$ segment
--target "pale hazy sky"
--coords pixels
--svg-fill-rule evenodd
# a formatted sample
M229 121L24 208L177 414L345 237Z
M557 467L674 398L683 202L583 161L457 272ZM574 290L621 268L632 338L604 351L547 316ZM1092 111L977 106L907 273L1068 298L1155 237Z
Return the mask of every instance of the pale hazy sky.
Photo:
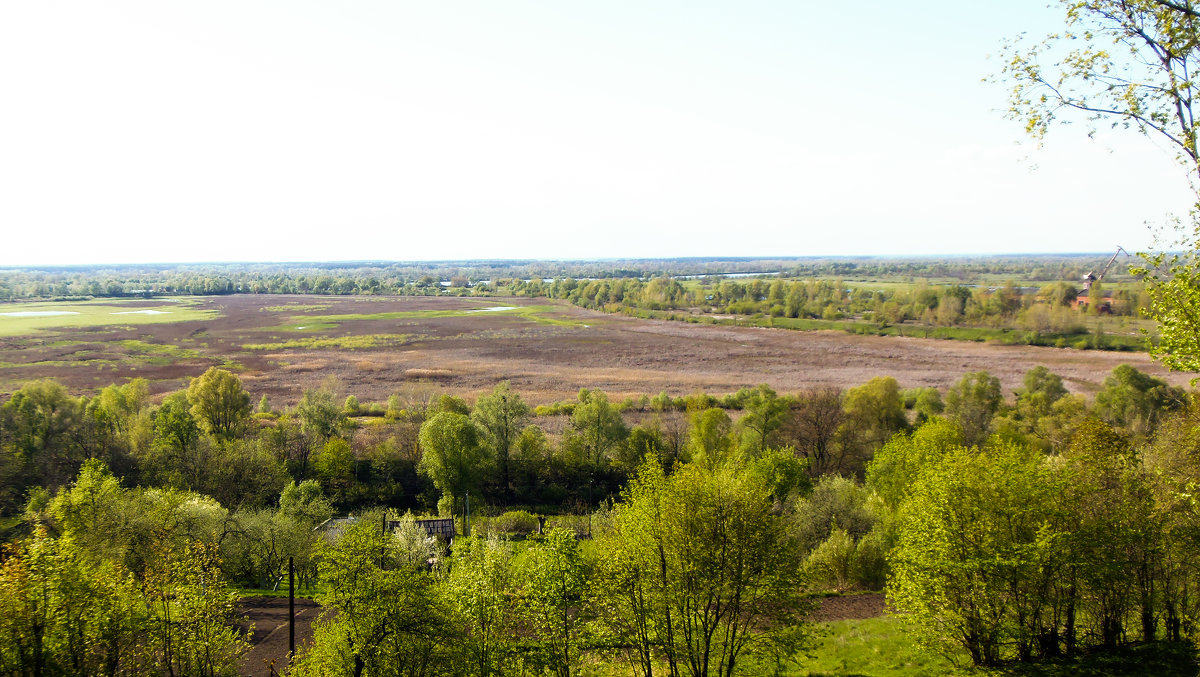
M1006 87L980 81L998 70L999 43L1023 31L1041 35L1061 26L1061 15L1042 0L859 1L756 0L716 3L640 1L174 0L14 0L0 4L0 265L167 261L528 258L994 253L1132 250L1150 245L1147 226L1190 205L1185 175L1164 145L1130 133L1088 140L1083 127L1056 129L1041 149L1024 138L1019 124L1002 118Z

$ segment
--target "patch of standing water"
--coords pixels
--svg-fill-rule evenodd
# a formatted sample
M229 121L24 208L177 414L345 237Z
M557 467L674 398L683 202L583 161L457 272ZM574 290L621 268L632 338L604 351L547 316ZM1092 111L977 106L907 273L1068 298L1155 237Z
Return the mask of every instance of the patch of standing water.
M472 309L465 311L470 313L481 312L494 312L510 310L517 309L513 306L495 306L493 307L484 308L478 309Z
M111 313L114 314L141 314L146 315L169 314L169 311L164 311L149 309L145 310L127 311L122 311Z
M0 313L1 316L18 317L44 317L53 316L76 315L81 313L74 311L17 311L13 312L8 312Z

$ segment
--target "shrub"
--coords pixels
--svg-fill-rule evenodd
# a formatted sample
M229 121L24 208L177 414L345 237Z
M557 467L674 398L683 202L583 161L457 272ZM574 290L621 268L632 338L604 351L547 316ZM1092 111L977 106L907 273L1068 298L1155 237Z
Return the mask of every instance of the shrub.
M507 511L494 519L490 522L494 530L498 532L519 535L528 535L536 532L538 528L538 517L524 510Z
M855 561L855 543L851 536L844 530L835 527L828 538L810 554L806 562L806 568L813 582L824 587L830 587L838 591L849 589Z

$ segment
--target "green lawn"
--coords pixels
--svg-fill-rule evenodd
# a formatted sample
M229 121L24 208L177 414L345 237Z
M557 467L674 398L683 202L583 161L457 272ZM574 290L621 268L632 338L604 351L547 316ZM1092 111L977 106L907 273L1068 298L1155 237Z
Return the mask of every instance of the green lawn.
M992 669L972 668L965 653L958 660L959 668L942 656L923 652L907 634L902 621L889 615L869 619L842 621L822 624L825 633L810 659L802 660L799 668L793 667L787 674L793 677L857 676L868 677L913 677L943 675L982 677L1103 677L1119 675L1134 677L1195 677L1199 672L1196 649L1188 644L1174 645L1162 643L1128 647L1112 652L1093 652L1076 658L1027 664L1012 664Z
M196 309L194 300L173 299L175 303L168 305L131 302L127 305L111 301L51 302L0 304L0 336L12 336L29 335L48 330L94 326L120 326L169 323L207 319L215 316L217 311Z
M894 617L881 616L869 619L840 621L822 624L824 632L818 648L813 651L814 658L802 662L800 668L789 673L796 676L859 675L874 677L917 677L925 675L940 675L955 674L954 666L943 657L922 651L906 633L901 622Z

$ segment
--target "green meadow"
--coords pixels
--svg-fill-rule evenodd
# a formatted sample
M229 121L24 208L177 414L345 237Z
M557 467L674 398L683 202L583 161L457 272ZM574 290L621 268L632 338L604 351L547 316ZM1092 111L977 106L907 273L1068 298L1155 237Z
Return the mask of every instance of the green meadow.
M14 336L27 335L49 330L99 326L122 326L172 323L208 319L216 316L216 311L197 309L195 301L178 299L172 305L152 304L117 304L110 301L57 302L21 303L0 305L0 336Z
M585 323L554 317L563 309L551 304L524 306L482 306L478 308L446 310L430 310L398 311L374 313L353 313L322 315L294 315L288 318L288 322L280 326L263 328L262 331L301 332L318 332L336 328L345 322L360 321L415 320L443 318L468 317L492 317L499 316L516 317L542 324L557 326L584 327Z

